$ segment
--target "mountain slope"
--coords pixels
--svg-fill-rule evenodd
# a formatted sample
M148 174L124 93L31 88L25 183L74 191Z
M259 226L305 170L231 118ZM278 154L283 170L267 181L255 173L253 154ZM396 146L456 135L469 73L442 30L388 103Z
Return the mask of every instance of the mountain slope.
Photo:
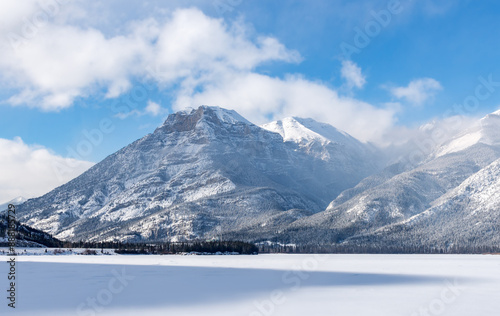
M61 242L50 235L46 233L27 226L20 223L16 220L15 223L15 238L16 240L15 247L48 247L61 246ZM9 247L9 222L7 212L0 214L0 247Z
M350 158L354 158L358 161L351 161L351 163L359 162L366 163L366 161L359 161L360 157L369 155L371 159L375 158L375 153L378 153L375 147L363 143L346 133L337 129L329 124L318 122L312 119L307 119L295 117L290 117L281 120L262 125L261 127L270 131L280 134L285 142L296 143L308 153L324 160L334 160L339 158L343 155L351 153L357 155L357 157L342 157L346 160Z
M384 231L385 227L403 222L429 209L441 198L458 187L466 180L485 168L500 157L500 143L493 140L500 135L500 125L497 130L495 126L499 121L499 112L495 112L480 120L477 126L482 127L464 131L440 148L421 164L415 167L393 165L378 173L363 180L356 186L343 192L329 205L325 211L297 220L284 230L278 238L289 242L306 243L312 240L320 240L326 243L335 242L341 242L354 236L371 234L376 231ZM479 134L483 136L473 143L466 143L459 147L454 140L461 139L469 140L471 134ZM450 150L444 153L442 148L450 148L448 144L453 144L454 150ZM432 228L426 234L432 234ZM458 220L466 221L465 217Z
M499 110L484 117L471 127L456 136L441 146L436 152L436 156L442 156L449 153L458 152L479 143L486 144L492 146L500 146L500 110Z
M189 112L180 112L170 115L164 123L152 133L111 155L77 178L40 198L29 200L19 208L19 219L32 226L47 231L61 239L120 240L178 240L210 237L218 234L219 230L232 231L260 225L286 211L296 209L312 212L322 211L330 200L365 176L366 170L358 172L356 165L344 168L317 157L312 156L295 143L285 142L281 136L252 124L235 112L215 107L203 106ZM352 157L346 160L364 165L363 160L369 159L346 147L338 148L338 155ZM346 170L354 170L359 175L349 177L349 181L344 181L347 175ZM284 216L290 222L297 218Z
M325 211L297 221L290 226L289 231L286 235L294 241L303 242L309 238L301 237L304 232L308 236L311 229L321 232L321 240L338 242L357 234L367 233L382 227L405 220L426 210L431 206L433 201L441 197L500 156L500 150L492 148L486 145L479 144L460 153L456 153L441 157L409 171L394 176L387 180L361 191L343 203L333 201Z
M12 204L16 206L21 204L28 200L23 197L18 197L6 203L2 204L0 204L0 211L2 211L7 210L9 204Z
M306 119L294 117L290 117L281 120L262 125L261 127L270 131L280 134L285 142L296 151L304 152L313 158L322 160L329 169L339 177L329 181L331 187L335 188L336 196L347 188L355 186L359 181L381 169L385 165L385 160L382 154L378 149L371 145L362 143L348 134L335 128L329 124L321 123L311 119Z
M470 177L457 187L433 202L429 209L402 222L378 230L370 234L350 238L347 242L352 243L367 243L381 245L395 243L404 246L412 246L416 244L434 247L472 246L477 247L496 245L500 244L500 158Z

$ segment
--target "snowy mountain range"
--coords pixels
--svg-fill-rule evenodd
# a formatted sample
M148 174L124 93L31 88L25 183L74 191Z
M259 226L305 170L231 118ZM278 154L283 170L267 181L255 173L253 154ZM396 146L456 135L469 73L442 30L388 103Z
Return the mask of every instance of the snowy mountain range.
M119 240L123 241L208 239L220 237L259 241L273 240L300 244L343 243L446 245L457 244L489 245L498 241L500 206L500 110L482 119L474 126L440 145L416 166L389 164L383 150L362 142L329 125L309 119L291 117L258 127L233 111L215 107L202 106L197 109L171 114L164 123L152 133L111 155L77 178L41 197L27 201L18 207L18 220L65 240Z
M500 201L496 192L500 175L495 171L500 155L500 110L485 117L475 125L439 146L420 164L408 170L406 166L391 165L380 172L366 178L356 186L341 193L324 211L299 220L291 224L280 237L284 241L307 242L311 239L309 231L314 230L315 238L327 243L337 242L378 245L420 245L445 247L455 244L481 246L495 245L500 239Z
M380 166L375 162L376 150L333 128L308 120L284 128L287 134L303 133L304 137L287 141L279 134L252 124L235 112L215 107L202 106L195 110L171 114L164 123L152 133L111 155L77 178L39 198L30 200L19 207L19 219L31 226L46 231L61 239L78 240L82 239L99 240L115 239L126 240L158 239L181 240L219 236L220 231L230 232L254 225L260 226L277 217L284 223L292 222L299 217L322 211L334 197L344 190L353 186ZM307 128L305 123L318 130L316 132Z

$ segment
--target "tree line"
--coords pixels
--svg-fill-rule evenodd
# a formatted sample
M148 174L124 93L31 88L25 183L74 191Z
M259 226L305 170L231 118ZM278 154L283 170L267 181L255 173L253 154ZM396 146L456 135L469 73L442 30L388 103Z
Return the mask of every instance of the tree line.
M384 245L380 246L367 244L363 245L357 244L320 244L298 245L263 244L258 244L259 253L290 253L305 254L309 253L338 254L500 254L500 246L467 245L436 246L414 245L409 246L407 245L396 246Z

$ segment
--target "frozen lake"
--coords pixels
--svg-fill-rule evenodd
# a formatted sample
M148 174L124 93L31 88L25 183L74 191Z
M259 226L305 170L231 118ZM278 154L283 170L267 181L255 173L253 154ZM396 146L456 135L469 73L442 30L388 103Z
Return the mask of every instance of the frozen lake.
M17 256L17 306L15 310L8 308L4 293L0 309L0 315L176 315L244 315L248 316L269 315L337 315L346 316L367 315L400 316L429 315L478 316L497 315L500 310L500 256L486 255L269 255L247 256L111 256ZM8 264L2 263L0 289L6 294ZM4 263L9 259L5 256L0 256Z

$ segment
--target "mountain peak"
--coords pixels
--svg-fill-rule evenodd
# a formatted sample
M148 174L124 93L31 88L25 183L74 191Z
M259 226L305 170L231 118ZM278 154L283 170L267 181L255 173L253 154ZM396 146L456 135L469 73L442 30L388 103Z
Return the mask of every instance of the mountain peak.
M496 115L500 116L500 109L499 109L495 111L490 114L491 115Z
M469 128L459 134L450 141L442 146L439 150L437 154L438 157L443 155L460 151L468 148L476 144L480 143L492 146L500 146L500 135L498 132L500 129L500 109L494 112L489 114L482 118Z
M226 124L232 125L237 124L244 124L251 125L253 124L234 111L215 106L202 105L195 109L180 111L169 115L162 127L169 126L178 131L185 131L194 129L198 123L204 121L213 123L217 125Z
M283 137L284 141L291 141L299 143L315 141L319 141L323 144L331 142L333 143L344 144L356 143L360 142L348 134L328 124L319 122L311 118L287 117L287 118L262 125L261 127L268 130L279 134Z
M27 199L21 196L20 196L10 200L10 201L3 204L0 204L0 211L7 209L7 208L9 204L13 204L13 205L17 206L27 201Z

